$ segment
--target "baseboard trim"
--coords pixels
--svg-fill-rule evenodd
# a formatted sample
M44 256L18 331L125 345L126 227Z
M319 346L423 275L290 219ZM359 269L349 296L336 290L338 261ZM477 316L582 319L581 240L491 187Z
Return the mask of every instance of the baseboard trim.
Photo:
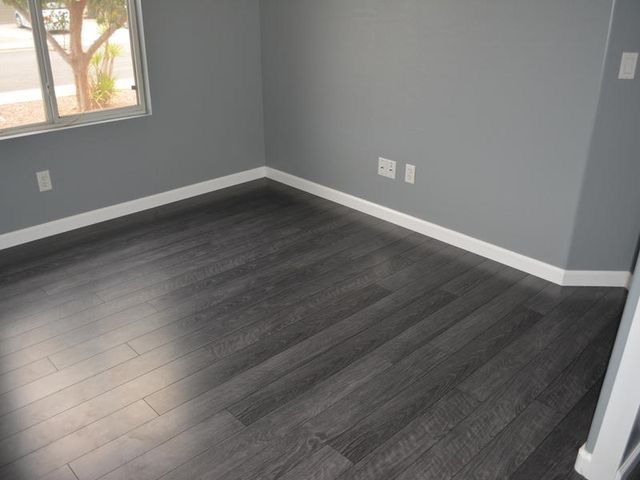
M640 465L640 444L631 453L627 459L620 467L616 473L614 478L612 479L610 474L605 474L597 471L597 466L593 462L593 457L591 453L587 451L585 445L580 449L575 464L575 471L588 480L628 480L632 480L630 476L638 465Z
M447 243L530 274L563 286L599 286L628 288L631 276L630 272L574 271L568 271L555 266L438 225L331 188L266 166L266 176L270 179L348 207Z
M265 166L210 180L130 201L79 214L31 227L7 233L0 235L0 250L7 249L100 223L191 198L263 178L265 177Z
M0 234L0 251L32 242L141 212L263 178L267 178L417 232L506 265L563 286L578 286L629 287L632 273L619 271L569 271L424 220L331 188L269 167L259 167L253 169L218 178L72 216L16 231Z
M585 446L582 446L579 451L574 468L576 472L585 478L590 479L590 470L592 455L587 451Z

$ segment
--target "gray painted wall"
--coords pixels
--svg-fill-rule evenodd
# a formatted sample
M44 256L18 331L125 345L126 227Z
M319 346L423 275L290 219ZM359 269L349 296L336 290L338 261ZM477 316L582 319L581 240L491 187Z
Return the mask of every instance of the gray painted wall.
M617 80L622 51L640 51L640 2L636 0L617 0L616 4L608 50L602 91L576 223L569 264L571 268L599 270L629 270L634 262L634 256L640 235L640 189L638 183L640 172L640 79L633 81Z
M262 0L262 36L267 165L379 203L561 267L567 266L575 216L594 123L612 0L356 0ZM417 185L413 187L376 176L377 157L381 155L397 160L401 170L406 162L417 165Z
M263 117L261 92L259 0L143 0L143 8L151 91L154 115L144 118L0 141L0 233L10 231L244 170L264 165ZM35 171L50 168L55 190L44 195L37 192Z

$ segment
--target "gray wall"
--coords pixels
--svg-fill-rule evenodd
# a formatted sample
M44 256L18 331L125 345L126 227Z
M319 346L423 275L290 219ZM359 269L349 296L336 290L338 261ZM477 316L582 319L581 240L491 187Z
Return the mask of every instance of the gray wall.
M143 0L143 8L152 99L154 114L150 117L0 141L0 233L10 231L244 170L264 165L264 150L260 63L259 0ZM44 194L37 193L35 171L50 168L55 191Z
M575 216L595 117L612 0L358 0L262 0L263 75L267 158L268 165L419 217L562 267L567 266ZM381 155L398 161L401 170L406 162L417 165L417 184L413 187L376 176L377 157Z
M617 0L608 49L603 86L584 184L579 207L569 265L571 268L615 270L629 270L634 262L634 256L640 233L640 189L637 184L640 177L640 78L633 81L617 80L622 51L640 51L640 2L636 0Z

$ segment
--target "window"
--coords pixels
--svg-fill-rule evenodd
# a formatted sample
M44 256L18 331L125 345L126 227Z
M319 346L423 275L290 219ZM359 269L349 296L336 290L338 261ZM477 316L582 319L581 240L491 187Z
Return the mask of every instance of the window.
M149 110L148 88L144 71L145 66L139 0L0 0L0 138L65 127L108 121L146 114Z

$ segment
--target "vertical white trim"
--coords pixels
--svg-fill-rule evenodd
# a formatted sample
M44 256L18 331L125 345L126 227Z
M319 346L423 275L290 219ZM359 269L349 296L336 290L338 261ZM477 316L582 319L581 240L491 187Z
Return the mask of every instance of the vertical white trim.
M606 376L613 375L613 382L592 451L588 453L586 446L582 448L578 456L575 467L578 472L589 480L611 480L622 478L624 455L635 424L640 405L640 381L638 381L638 365L640 365L640 299L627 305L630 310L630 325L627 335L619 334L615 349L622 349L619 357L614 350L614 358L621 358L616 370L616 365L610 365L610 370ZM628 325L623 318L623 329Z

